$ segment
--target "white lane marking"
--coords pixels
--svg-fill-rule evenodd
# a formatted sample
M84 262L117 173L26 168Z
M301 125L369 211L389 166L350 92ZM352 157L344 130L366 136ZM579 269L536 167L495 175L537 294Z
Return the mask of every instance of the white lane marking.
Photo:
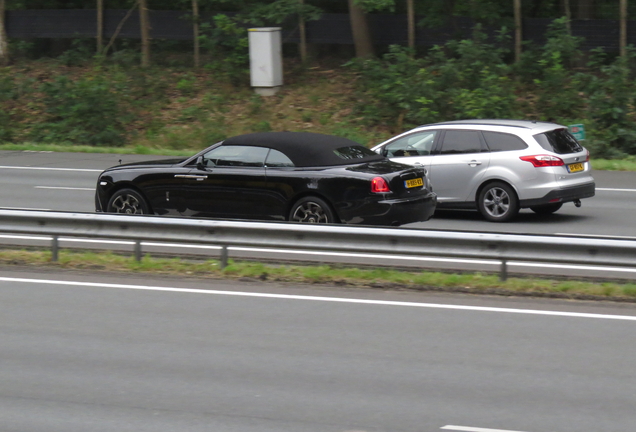
M597 188L594 190L599 191L609 191L628 192L636 192L636 189L631 189L613 188Z
M509 261L508 264L511 265L526 267L547 268L579 270L607 271L618 272L636 273L636 268L626 267L612 267L592 266L588 266L568 264L552 264L544 263L522 262L517 262Z
M0 207L0 209L7 210L24 210L43 211L49 211L52 209L34 208L25 208L7 207Z
M342 298L263 293L253 292L210 290L187 288L153 286L73 281L62 281L56 280L0 277L0 282L40 284L120 289L185 293L193 293L198 294L264 298L290 300L297 300L342 303L425 308L504 313L580 318L603 319L611 320L636 321L636 316L586 313L558 311L489 307L442 304L409 302L375 300L348 298Z
M442 429L458 431L469 432L521 432L519 431L506 430L496 429L492 429L473 427L449 425L448 425L441 428Z
M614 239L623 239L636 240L636 237L632 236L609 235L589 234L567 233L566 233L555 233L555 235L562 236L567 236L588 237L592 238L596 237Z
M6 169L29 170L35 170L58 171L67 171L88 172L102 172L102 169L90 169L68 168L42 167L35 167L13 166L0 166L0 169Z
M40 189L46 189L67 190L74 190L91 191L95 191L95 188L88 188L70 187L66 187L46 186L36 186L33 188Z

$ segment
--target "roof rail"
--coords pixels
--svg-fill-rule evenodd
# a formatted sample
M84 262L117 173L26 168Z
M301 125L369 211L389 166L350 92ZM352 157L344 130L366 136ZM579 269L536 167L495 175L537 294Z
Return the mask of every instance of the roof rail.
M440 122L418 126L421 127L425 126L460 125L474 125L485 126L483 125L512 127L528 129L532 129L533 125L542 124L555 124L550 122L545 122L533 120L528 120L488 119L477 119L473 120L459 120Z

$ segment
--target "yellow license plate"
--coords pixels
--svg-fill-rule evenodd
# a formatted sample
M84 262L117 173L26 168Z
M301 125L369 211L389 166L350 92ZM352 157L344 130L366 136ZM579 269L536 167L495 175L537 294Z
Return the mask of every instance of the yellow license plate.
M410 188L423 186L423 178L415 178L417 179L406 180L405 183L406 188Z
M579 172L584 170L584 167L582 163L576 163L574 164L569 164L568 166L568 170L570 173Z

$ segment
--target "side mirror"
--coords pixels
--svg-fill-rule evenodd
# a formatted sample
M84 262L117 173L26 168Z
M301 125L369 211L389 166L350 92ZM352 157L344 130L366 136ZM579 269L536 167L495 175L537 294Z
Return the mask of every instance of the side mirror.
M206 168L206 166L203 161L203 156L199 156L197 159L196 164L197 169L201 170L205 170Z

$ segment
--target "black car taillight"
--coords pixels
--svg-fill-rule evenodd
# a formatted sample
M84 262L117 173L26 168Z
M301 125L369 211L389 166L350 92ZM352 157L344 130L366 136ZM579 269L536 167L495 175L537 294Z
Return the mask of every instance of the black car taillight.
M376 177L372 179L371 184L371 192L374 193L386 193L391 192L391 190L388 185L384 178L380 177Z

